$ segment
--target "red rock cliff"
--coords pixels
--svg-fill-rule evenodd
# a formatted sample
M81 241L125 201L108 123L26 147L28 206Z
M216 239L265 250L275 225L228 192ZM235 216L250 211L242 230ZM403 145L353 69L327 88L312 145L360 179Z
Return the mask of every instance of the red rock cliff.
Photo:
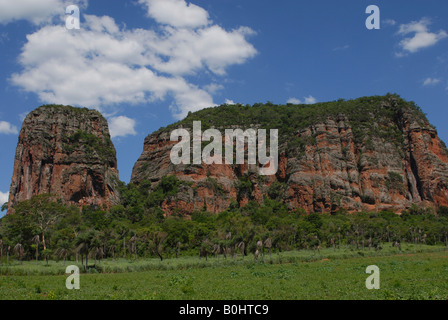
M109 207L119 201L118 186L118 173L115 149L111 141L107 122L101 114L94 110L75 108L67 106L51 106L40 107L28 114L23 123L16 151L14 169L10 191L8 207L8 214L12 213L14 205L35 195L44 194L54 194L65 203L79 206L90 205L98 207L104 206Z
M393 96L361 98L355 101L330 103L313 106L283 106L274 112L287 114L287 119L284 115L272 114L282 120L276 126L281 126L291 118L299 119L284 127L294 134L284 136L280 127L279 168L275 176L259 176L257 166L239 165L173 165L170 160L170 151L175 142L170 142L170 130L166 128L148 136L145 141L143 151L133 170L131 182L137 184L148 179L155 185L164 175L175 175L183 182L176 197L166 198L161 207L167 214L178 213L188 214L196 210L206 209L211 212L220 212L232 205L243 206L252 200L262 203L266 197L274 197L284 202L292 209L302 208L309 212L331 212L342 208L350 211L371 210L389 210L400 212L414 204L435 207L448 204L448 153L444 143L438 138L437 133L417 107ZM243 119L249 118L249 125L244 124L244 128L269 124L270 119L256 122L254 107L223 106L193 114L170 129L186 126L194 120L203 120L221 130L237 125ZM214 124L225 118L231 118L236 111L240 115L228 121L228 127ZM265 113L276 106L261 106ZM297 128L291 130L296 122Z

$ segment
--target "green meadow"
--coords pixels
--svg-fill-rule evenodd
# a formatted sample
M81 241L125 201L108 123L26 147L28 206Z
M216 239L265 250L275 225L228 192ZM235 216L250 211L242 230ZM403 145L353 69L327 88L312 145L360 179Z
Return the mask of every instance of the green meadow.
M251 255L234 259L210 257L206 260L190 256L168 259L161 261L156 259L118 260L105 260L98 263L96 268L84 273L80 262L80 290L68 290L65 285L68 275L64 275L66 266L77 262L49 261L48 265L41 261L13 262L8 266L0 266L0 298L4 300L64 300L91 299L108 300L112 299L155 300L211 300L232 300L259 299L263 300L346 299L382 299L443 300L448 299L448 250L443 246L406 245L400 250L387 246L382 250L324 249L319 252L305 250L274 253L256 261ZM368 275L365 268L370 265L377 265L380 271L380 290L368 290L365 285Z

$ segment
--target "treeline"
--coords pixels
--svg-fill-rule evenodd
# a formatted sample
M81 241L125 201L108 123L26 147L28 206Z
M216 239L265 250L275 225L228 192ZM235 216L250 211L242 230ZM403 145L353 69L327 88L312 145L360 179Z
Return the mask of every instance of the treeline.
M369 248L380 250L385 241L399 247L402 242L431 245L440 244L447 245L448 207L440 207L436 212L429 208L424 209L414 206L399 215L392 212L361 212L352 214L341 211L333 214L307 214L301 209L290 211L283 202L266 198L263 205L252 202L240 209L236 204L222 213L214 214L204 211L194 213L189 217L174 215L166 218L158 205L166 197L177 192L180 181L172 175L162 179L155 189L150 189L150 183L121 185L122 203L107 211L85 207L81 212L78 208L65 206L52 195L38 195L15 206L15 213L0 219L0 260L3 264L12 259L22 260L79 259L87 266L90 258L96 263L99 259L124 257L128 258L155 257L163 258L184 255L236 254L237 250L242 254L254 253L269 244L269 249L282 251L307 249L316 250L327 247L351 246L355 249Z
M278 105L270 102L251 105L236 104L232 105L224 104L217 107L206 108L195 112L190 112L186 118L157 131L160 132L169 132L176 128L191 128L194 121L201 121L202 130L213 128L221 129L236 126L243 129L251 128L256 123L260 128L271 129L278 129L279 135L279 149L286 147L289 151L302 151L307 144L315 144L316 140L313 136L307 139L297 137L297 131L325 121L330 118L336 119L342 116L347 119L353 131L354 141L359 144L365 144L368 148L373 138L379 138L393 143L400 150L405 148L401 130L396 120L405 112L422 126L431 126L421 108L412 101L406 101L397 94L388 94L381 96L370 96L349 100L340 99L335 101L315 103L311 105L303 104L294 104ZM377 125L381 123L386 125Z

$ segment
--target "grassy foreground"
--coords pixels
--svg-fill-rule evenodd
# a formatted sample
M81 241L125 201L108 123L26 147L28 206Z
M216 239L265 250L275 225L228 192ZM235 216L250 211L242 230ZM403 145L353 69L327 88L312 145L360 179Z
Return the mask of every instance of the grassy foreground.
M314 299L448 299L448 252L444 247L414 246L408 245L400 252L395 249L387 247L378 252L366 250L356 251L345 249L336 250L326 249L317 254L307 251L276 253L270 259L267 255L264 262L255 262L250 255L242 260L240 256L236 261L211 258L207 261L193 257L185 257L177 259L168 259L162 262L152 259L132 261L122 260L101 262L104 273L80 274L80 290L69 290L65 288L66 275L64 275L65 268L62 262L50 262L50 266L37 265L33 262L15 263L11 266L0 268L2 275L0 279L0 299L133 299L206 299L234 299L238 300L251 299L273 300ZM365 285L366 279L370 275L365 273L368 265L377 265L380 270L380 282L381 286L379 290L368 290Z

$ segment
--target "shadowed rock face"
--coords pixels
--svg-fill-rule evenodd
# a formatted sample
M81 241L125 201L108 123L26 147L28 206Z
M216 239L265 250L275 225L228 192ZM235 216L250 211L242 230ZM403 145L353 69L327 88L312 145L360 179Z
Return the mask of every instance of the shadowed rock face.
M232 205L244 206L251 200L262 203L266 197L274 197L285 202L291 209L302 208L309 212L332 212L343 208L349 211L372 210L389 210L400 212L413 204L436 207L448 204L448 153L444 143L439 138L435 130L416 106L394 96L361 98L355 101L320 104L313 106L290 106L278 107L275 111L289 118L294 117L294 110L310 108L306 113L301 111L307 118L296 123L308 123L293 128L291 135L282 135L283 128L279 128L280 141L279 168L276 175L259 177L256 165L173 165L170 160L170 150L176 142L170 141L170 130L191 125L193 120L223 119L231 113L240 112L239 119L251 118L252 124L240 124L242 129L249 127L266 127L267 119L258 123L248 107L221 106L217 109L191 114L185 120L151 134L145 139L143 151L133 169L131 182L137 184L149 179L154 185L165 175L175 175L183 182L176 197L166 198L160 207L168 214L178 213L189 214L196 210L206 209L211 212L220 212ZM238 122L229 124L214 126L223 133L224 129L239 126ZM332 112L320 112L318 108L326 108ZM213 126L216 121L210 120Z
M110 137L107 121L100 113L94 110L75 108L67 106L51 106L41 107L29 113L23 122L16 151L14 169L10 191L8 210L8 214L13 213L13 206L19 202L40 194L53 194L60 198L64 203L81 207L85 205L110 207L119 201L118 186L118 175L116 153Z

